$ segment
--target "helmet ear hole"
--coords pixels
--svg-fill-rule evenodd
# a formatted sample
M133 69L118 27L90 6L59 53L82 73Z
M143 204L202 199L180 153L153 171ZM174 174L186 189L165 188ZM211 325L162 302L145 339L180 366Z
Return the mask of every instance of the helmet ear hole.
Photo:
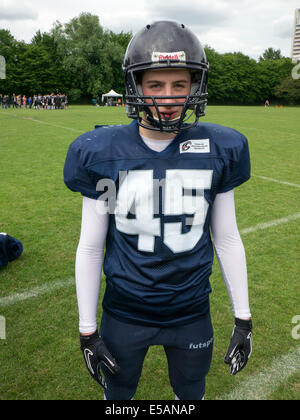
M142 71L138 71L136 72L135 72L134 76L136 84L138 94L141 96L143 96L142 83L143 76L144 72Z
M192 83L191 86L190 94L193 95L195 95L199 88L199 83Z
M138 83L137 84L137 93L141 96L143 96L142 84Z

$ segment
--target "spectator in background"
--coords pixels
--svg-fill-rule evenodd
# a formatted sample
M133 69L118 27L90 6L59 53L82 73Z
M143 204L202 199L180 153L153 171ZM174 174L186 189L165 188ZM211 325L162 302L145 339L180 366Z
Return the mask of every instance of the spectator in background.
M15 94L13 92L12 98L13 108L18 108L17 98Z
M8 95L4 95L3 101L3 105L6 110L9 106L9 99Z

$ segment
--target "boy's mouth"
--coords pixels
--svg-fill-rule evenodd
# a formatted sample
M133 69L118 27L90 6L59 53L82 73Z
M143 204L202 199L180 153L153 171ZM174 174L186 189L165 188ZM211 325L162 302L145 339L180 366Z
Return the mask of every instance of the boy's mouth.
M163 119L167 121L172 121L170 120L176 119L177 115L177 112L161 112L161 115Z

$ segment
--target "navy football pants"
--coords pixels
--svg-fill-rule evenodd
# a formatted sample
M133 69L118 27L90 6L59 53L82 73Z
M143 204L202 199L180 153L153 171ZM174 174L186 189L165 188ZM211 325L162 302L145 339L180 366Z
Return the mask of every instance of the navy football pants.
M103 364L102 369L105 375L107 386L105 394L107 400L127 400L132 399L136 391L141 373L144 360L150 345L163 345L167 357L170 382L177 397L181 400L201 400L205 392L205 378L210 368L213 346L213 332L210 314L196 322L184 326L168 328L157 328L120 322L103 311L100 334L113 357L116 359L121 369L119 374L113 375Z

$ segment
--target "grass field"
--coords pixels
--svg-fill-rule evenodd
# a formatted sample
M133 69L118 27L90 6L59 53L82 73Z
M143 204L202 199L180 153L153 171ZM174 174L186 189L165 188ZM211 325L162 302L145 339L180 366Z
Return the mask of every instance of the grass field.
M70 192L64 185L62 171L68 146L77 136L99 124L128 123L123 108L97 108L85 106L72 106L66 111L22 110L0 110L0 232L6 232L22 241L24 248L22 256L0 271L0 315L6 319L6 339L0 339L0 400L9 399L103 399L103 392L89 376L84 365L78 339L78 316L74 282L74 259L80 231L81 196ZM300 313L300 247L299 243L300 195L300 108L228 107L208 107L207 115L203 120L233 127L248 136L252 162L252 179L236 190L236 202L238 222L247 254L250 299L254 328L254 343L252 356L247 367L236 377L230 376L223 359L231 335L233 318L229 298L216 262L211 280L212 287L211 304L215 335L215 343L212 367L207 379L206 400L243 397L240 390L247 389L249 399L273 399L300 400L300 348L299 329L291 320ZM168 380L166 359L162 348L152 347L147 355L140 383L135 399L173 400L174 396ZM102 294L105 284L102 280ZM99 304L99 321L101 309Z

